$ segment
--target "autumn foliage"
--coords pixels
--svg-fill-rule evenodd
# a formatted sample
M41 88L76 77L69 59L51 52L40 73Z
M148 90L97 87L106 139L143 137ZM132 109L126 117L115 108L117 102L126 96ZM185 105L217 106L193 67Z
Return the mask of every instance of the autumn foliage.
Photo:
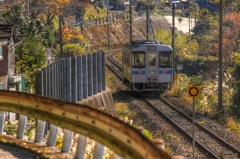
M80 33L80 29L78 28L71 28L71 30L68 26L68 25L65 24L63 27L63 42L70 42L77 43L84 38L82 34Z
M225 61L226 62L231 60L231 56L233 51L236 49L237 45L237 41L239 40L240 34L240 14L235 12L231 12L233 13L227 13L223 18L223 25L222 40L223 54ZM215 44L214 45L212 52L216 54L218 54L219 43L218 39L219 33L218 27L215 31L214 29L213 31L217 40Z

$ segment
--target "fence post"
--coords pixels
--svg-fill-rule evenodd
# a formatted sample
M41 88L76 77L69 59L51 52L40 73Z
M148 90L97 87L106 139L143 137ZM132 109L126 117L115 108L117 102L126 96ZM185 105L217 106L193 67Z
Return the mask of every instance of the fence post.
M75 80L71 78L75 75L73 75L75 72L75 70L72 70L72 66L75 65L75 60L73 57L73 61L71 57L67 58L66 59L66 77L65 75L66 79L66 101L71 102L72 102L72 94L73 96L72 91L72 86L71 82ZM73 135L72 131L71 131L64 129L64 133L62 149L61 151L64 152L69 152L70 150L72 138L72 134ZM74 64L71 63L73 62ZM76 98L75 99L76 101Z
M80 134L79 135L77 147L77 150L75 154L75 159L84 159L84 155L86 146L86 137Z
M58 131L58 126L53 125L52 123L50 126L50 132L47 144L47 146L55 146L56 142L57 135Z
M83 97L83 87L82 72L82 56L77 56L77 101L81 101Z
M42 69L43 76L42 79L43 77L42 82L42 90L43 88L42 95L45 96L46 96L47 92L46 88L47 90L47 68L46 67Z
M35 133L35 137L34 142L37 143L41 143L44 135L44 131L46 123L47 122L38 119L37 122L36 130Z
M103 159L104 154L105 150L105 149L104 145L100 144L101 143L96 142L94 149L93 159Z
M98 92L101 92L102 90L102 77L103 79L102 74L102 62L101 64L102 58L101 53L99 50L97 53L97 73L98 87Z
M24 137L24 133L26 125L27 120L27 116L23 115L19 115L19 121L17 131L17 138L19 139L23 139Z
M53 85L52 92L52 98L53 98L57 99L56 84L57 84L56 81L56 71L57 73L56 68L56 62L53 63L52 74L52 87Z
M70 82L71 86L71 92L72 96L70 101L74 103L76 103L77 99L77 57L75 56L71 58L71 66L70 64L71 68L71 84Z
M105 54L102 50L101 52L102 62L102 68L101 66L102 70L102 90L106 90L106 85L105 72Z
M65 65L66 77L65 75L66 83L66 98L65 100L70 102L71 100L71 95L72 97L71 92L71 79L72 81L71 76L71 58L69 57L70 58L66 58L65 61L66 67Z
M61 100L66 100L66 88L65 81L66 83L65 77L66 75L65 66L66 68L65 59L61 59L62 66L61 70L62 68L61 73L62 71L61 82L62 80L61 86L62 90L61 88Z
M55 84L56 82L55 87L56 85L55 89L56 93L55 91L56 95L56 99L59 99L59 91L60 93L59 86L60 81L59 76L59 72L60 74L59 69L59 60L57 60L56 62L55 60L56 66L55 65L56 75L55 74L56 79Z
M98 87L97 78L97 55L98 54L94 53L92 55L92 60L93 64L92 69L93 67L92 71L93 69L93 94L97 94L97 85Z
M58 132L58 126L51 124L50 125L50 131L48 140L47 145L50 146L55 146L57 134ZM54 72L53 74L53 64L51 64L51 66L50 64L48 68L49 72L49 76L48 78L50 86L49 84L48 87L49 93L48 97L54 97L53 93L52 89L53 90L54 81L53 80L54 77L53 76ZM48 130L49 125L48 123L46 127Z
M92 54L88 54L87 57L87 65L88 79L87 77L88 83L88 96L92 96L93 88L92 72L92 67L93 69L92 64L93 66L92 61Z
M44 68L43 69L43 95L45 96L49 96L49 91L48 93L49 87L49 78L48 80L49 76L49 69L50 68L46 67ZM47 134L49 129L50 129L50 124L46 122L45 125L45 130L44 135L46 135Z
M4 111L0 111L0 134L3 134L4 127L5 119L5 112Z
M70 151L73 134L72 131L64 129L64 135L63 139L62 150L60 151L65 152L69 152Z
M36 94L43 95L44 95L46 88L46 68L44 68L39 72L37 74L37 79L36 77L37 85L36 83L37 89ZM37 143L41 143L44 135L44 131L46 123L47 122L37 119L37 124L35 133L35 137L34 142Z
M88 92L88 87L87 89L88 84L87 81L88 83L87 78L87 61L86 57L88 56L84 55L82 57L82 68L83 82L83 98L87 98Z

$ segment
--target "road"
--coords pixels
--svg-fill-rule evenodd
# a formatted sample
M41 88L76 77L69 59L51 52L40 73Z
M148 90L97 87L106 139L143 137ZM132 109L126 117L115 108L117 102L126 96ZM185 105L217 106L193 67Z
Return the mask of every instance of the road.
M21 148L11 146L1 143L0 144L0 159L38 159L40 156L36 154Z

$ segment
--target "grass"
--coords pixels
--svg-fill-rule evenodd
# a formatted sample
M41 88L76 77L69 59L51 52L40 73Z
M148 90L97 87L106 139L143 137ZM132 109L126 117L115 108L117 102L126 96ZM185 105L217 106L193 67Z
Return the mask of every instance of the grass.
M227 129L235 134L240 137L240 123L235 120L234 119L230 117L230 118L227 119L227 124L226 125Z
M165 136L167 136L179 142L180 140L180 138L179 137L172 134L168 134Z
M215 118L220 124L223 124L222 120L224 118L220 117L216 119L216 115L218 114L217 110L218 102L218 96L216 95L216 91L213 90L214 86L214 81L204 81L202 86L201 87L205 88L209 88L204 92L203 88L201 91L201 95L200 98L196 99L196 110L201 113L211 118ZM189 99L187 89L183 89L189 84L183 84L185 85L180 84L176 79L175 83L172 88L169 92L169 94L178 98L178 99L186 104L191 106L193 101L190 97ZM240 122L236 120L230 116L229 116L224 119L224 121L225 121L223 126L225 126L227 130L228 130L240 137ZM223 88L223 100L226 106L227 107L231 105L230 98L231 100L231 92L230 90L225 88L224 90ZM199 124L203 125L206 123L202 122L199 122ZM178 80L182 81L179 79L178 79Z
M116 91L116 89L114 85L115 85L116 77L112 75L111 71L108 69L106 69L105 73L106 71L106 84L109 89L110 89L111 93L117 92Z
M115 103L115 106L118 113L119 117L123 119L128 118L130 118L134 116L136 114L133 112L128 110L128 108L127 103L123 103L119 102L121 103Z
M122 61L122 55L123 54L119 53L115 56L117 60Z

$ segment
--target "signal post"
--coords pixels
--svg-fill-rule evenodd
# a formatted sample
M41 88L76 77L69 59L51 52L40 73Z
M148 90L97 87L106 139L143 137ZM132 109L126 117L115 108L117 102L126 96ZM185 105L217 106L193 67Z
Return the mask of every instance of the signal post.
M193 148L193 159L195 158L195 98L199 98L200 96L200 86L188 86L188 97L189 97L193 98L193 118L192 116L193 120L192 122L193 128L192 140L193 144L192 146Z

